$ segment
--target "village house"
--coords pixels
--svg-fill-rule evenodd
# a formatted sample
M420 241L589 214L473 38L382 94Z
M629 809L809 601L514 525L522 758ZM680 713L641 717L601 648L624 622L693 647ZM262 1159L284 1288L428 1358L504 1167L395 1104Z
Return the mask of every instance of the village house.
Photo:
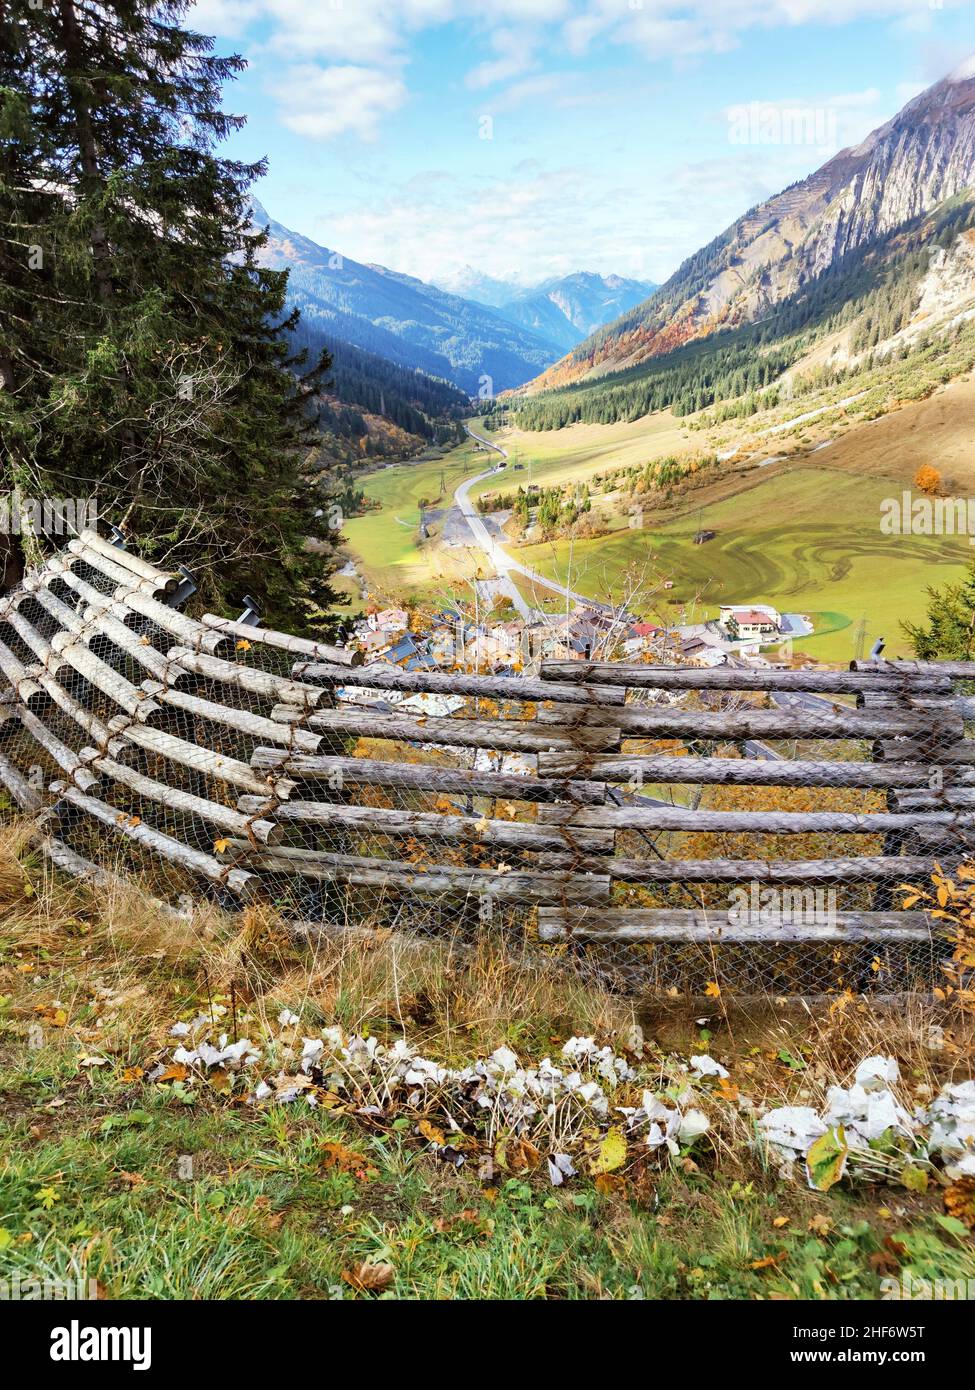
M722 605L719 610L719 623L726 631L730 640L739 641L770 640L779 632L782 622L781 616L776 609L766 605L751 604L753 605Z
M631 659L653 649L655 644L663 634L663 629L652 623L641 622L632 624L627 630L622 646L624 654Z
M393 607L367 614L366 623L369 629L375 631L382 631L393 634L405 631L409 626L409 616L405 609Z

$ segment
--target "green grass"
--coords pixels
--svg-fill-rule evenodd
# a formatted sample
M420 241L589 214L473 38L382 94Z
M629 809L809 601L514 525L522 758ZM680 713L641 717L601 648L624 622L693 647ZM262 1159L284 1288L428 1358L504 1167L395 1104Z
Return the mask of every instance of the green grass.
M973 1246L941 1213L941 1192L842 1185L823 1195L780 1180L748 1143L749 1125L732 1103L715 1108L715 1142L695 1148L694 1160L658 1165L634 1148L623 1185L598 1191L580 1154L580 1174L559 1190L551 1187L544 1168L482 1174L477 1143L460 1169L438 1160L418 1128L420 1111L406 1103L372 1118L304 1105L258 1108L221 1092L215 1076L149 1080L155 1062L172 1054L171 1021L236 992L254 1020L275 1018L284 1001L301 1002L310 1029L337 1023L388 1040L406 1034L429 1055L457 1065L506 1042L527 1059L543 1056L574 1032L611 1040L632 1023L632 1003L572 976L532 971L496 944L459 957L440 942L388 943L373 951L329 937L313 945L281 932L272 915L237 918L202 908L193 920L166 918L136 889L121 895L63 882L41 867L16 829L0 842L0 1281L94 1278L109 1299L555 1299L874 1298L884 1273L908 1270L917 1278L975 1278ZM717 1036L700 1028L692 1009L644 1020L650 1057L715 1049L747 1094L781 1103L803 1084L781 1055L831 1057L846 1075L854 1059L889 1046L915 1081L958 1075L963 1030L940 1061L926 1049L924 1026L905 1015L801 1017L795 1033L774 1018L739 1016ZM363 1263L391 1266L384 1291L369 1293L347 1281Z
M38 1056L35 1068L0 1073L0 1113L5 1116L0 1187L0 1279L96 1278L103 1296L112 1299L326 1299L368 1297L342 1277L364 1262L391 1264L395 1274L382 1296L409 1299L546 1299L872 1298L878 1294L880 1275L870 1262L891 1238L908 1252L903 1261L917 1277L972 1278L975 1262L971 1250L927 1212L905 1219L872 1211L868 1216L854 1193L811 1194L800 1188L673 1169L662 1173L639 1200L596 1192L587 1181L557 1193L539 1175L506 1177L486 1190L472 1168L455 1171L419 1149L409 1135L372 1135L350 1120L292 1109L246 1112L199 1095L188 1102L180 1088L122 1088L109 1077L79 1086L74 1076ZM364 1161L357 1173L327 1167L324 1141L343 1143ZM74 1095L65 1110L50 1112L45 1104L67 1089ZM809 1230L817 1214L829 1229Z
M528 431L508 429L484 437L495 439L511 455L506 477L487 479L471 488L471 496L501 490L511 490L530 481L548 487L587 480L595 474L626 466L641 466L649 460L672 454L707 452L707 440L692 434L684 423L666 411L632 422L603 425L578 424L556 431ZM523 465L521 472L512 471L515 464Z
M799 648L830 662L850 659L859 620L866 616L868 640L885 636L889 654L907 651L899 622L924 616L927 587L960 578L973 552L963 538L891 537L879 533L880 500L892 492L888 480L809 466L776 475L728 498L655 528L621 531L589 541L547 543L518 550L519 560L598 599L622 591L627 573L648 564L655 574L674 581L674 588L656 598L656 612L675 620L684 606L700 600L687 620L716 616L720 602L766 602L786 611L813 615L823 634L798 641ZM699 526L717 531L715 539L698 547L692 543Z
M476 566L469 563L470 552L458 551L456 559L433 544L419 541L420 499L436 507L451 505L454 491L464 479L490 466L490 460L469 442L449 452L443 459L392 466L362 476L357 480L367 497L379 503L381 508L347 520L343 527L348 549L372 590L381 595L405 597L410 592L424 597L440 591L439 576L453 577L464 556L471 573Z

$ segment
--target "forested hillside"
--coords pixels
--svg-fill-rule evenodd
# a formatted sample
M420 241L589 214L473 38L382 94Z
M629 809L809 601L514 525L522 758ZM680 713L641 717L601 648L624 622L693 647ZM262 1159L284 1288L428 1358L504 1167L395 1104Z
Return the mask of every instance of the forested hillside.
M936 252L952 250L962 233L975 226L975 194L961 194L931 214L846 255L775 306L761 322L723 330L676 347L629 368L529 396L510 398L504 406L524 429L552 429L579 421L605 423L633 419L667 407L684 416L722 401L745 400L744 410L773 402L774 382L826 336L849 327L852 359L896 335L909 322L918 305L922 282ZM701 275L713 251L707 248L685 265L681 293ZM830 372L837 381L852 367L851 356L816 374L819 385ZM652 302L674 291L666 286ZM801 380L789 389L802 389Z
M259 253L263 265L289 271L289 301L299 308L308 326L402 365L451 381L472 396L485 388L490 392L519 386L557 358L561 346L508 320L495 310L448 293L415 278L374 265L361 264L274 221L257 201L253 202L254 224L268 230L268 239Z
M471 409L468 396L450 383L431 377L418 370L401 366L317 329L302 318L290 336L295 347L314 359L324 350L332 360L319 402L319 423L324 433L355 441L368 438L367 416L381 418L402 431L421 440L444 443L464 437L458 421Z

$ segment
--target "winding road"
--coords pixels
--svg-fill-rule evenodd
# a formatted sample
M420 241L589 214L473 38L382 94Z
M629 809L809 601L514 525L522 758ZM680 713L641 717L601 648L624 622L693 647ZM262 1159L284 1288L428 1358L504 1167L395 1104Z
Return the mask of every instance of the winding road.
M546 615L530 607L510 577L512 572L519 574L539 586L554 592L572 602L613 611L610 607L548 579L537 571L512 558L493 537L477 512L475 503L469 498L469 490L473 484L493 475L497 470L496 466L466 480L455 491L454 500L464 517L476 543L490 558L498 574L495 587L503 590L522 617L527 621L545 620ZM473 431L465 424L464 428L468 436L507 459L509 454L500 446Z

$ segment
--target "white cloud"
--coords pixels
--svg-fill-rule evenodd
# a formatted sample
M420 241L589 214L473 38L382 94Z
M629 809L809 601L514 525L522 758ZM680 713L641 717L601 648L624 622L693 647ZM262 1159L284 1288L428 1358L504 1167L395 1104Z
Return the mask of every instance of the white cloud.
M677 264L745 211L805 172L800 151L742 151L724 159L677 166L651 182L635 177L633 185L619 186L602 168L574 166L551 168L527 160L502 178L430 171L397 185L386 185L385 196L342 205L306 229L315 239L359 260L382 264L429 281L448 281L468 264L491 277L530 283L582 269L661 281Z
M407 99L407 88L399 75L386 70L349 65L320 68L310 63L287 69L280 80L268 88L279 103L283 123L298 134L318 139L328 139L352 131L365 141L376 139L381 118L399 109Z
M481 63L468 74L465 80L468 87L477 90L509 81L526 73L534 66L534 42L526 32L518 29L501 29L495 31L491 40L496 56Z

